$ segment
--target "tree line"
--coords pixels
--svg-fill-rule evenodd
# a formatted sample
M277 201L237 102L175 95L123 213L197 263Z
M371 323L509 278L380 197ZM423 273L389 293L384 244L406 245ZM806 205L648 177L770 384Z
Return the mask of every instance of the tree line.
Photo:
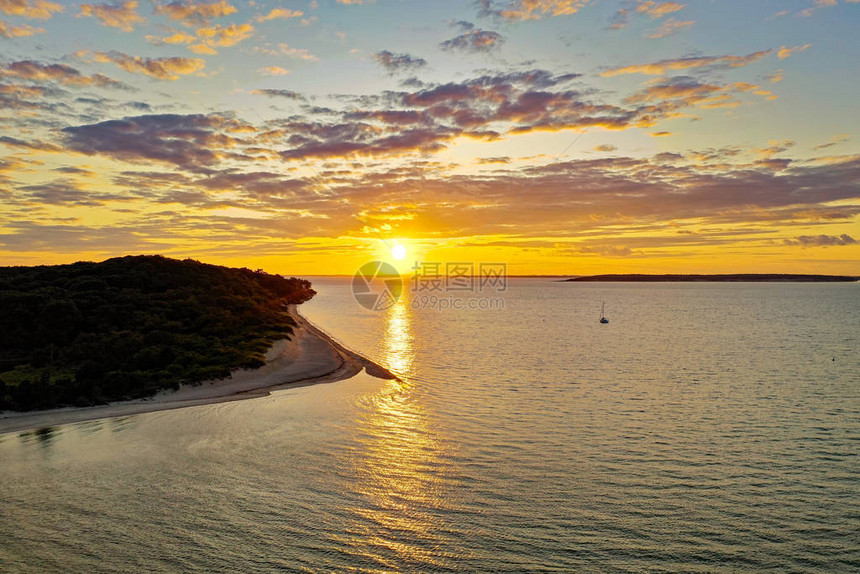
M69 265L28 267L0 267L0 410L29 410L68 406L85 406L149 396L160 390L209 379L226 377L234 369L262 366L266 351L276 339L289 338L295 325L284 309L287 304L301 304L315 295L309 281L256 271L204 264L193 260L180 261L159 256L127 256L98 263L82 262Z

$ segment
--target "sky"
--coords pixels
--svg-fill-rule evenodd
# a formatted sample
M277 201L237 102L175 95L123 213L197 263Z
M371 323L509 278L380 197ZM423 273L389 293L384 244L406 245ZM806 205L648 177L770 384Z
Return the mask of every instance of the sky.
M295 275L352 274L367 260L388 259L406 274L416 262L505 263L508 274L719 273L734 272L860 274L860 0L503 0L123 1L102 3L0 0L0 265L58 264L147 252Z

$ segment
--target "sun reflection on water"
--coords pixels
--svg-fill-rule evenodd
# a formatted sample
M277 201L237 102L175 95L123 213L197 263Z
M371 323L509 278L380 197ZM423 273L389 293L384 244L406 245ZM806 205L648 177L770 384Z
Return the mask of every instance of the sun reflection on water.
M442 515L449 507L442 485L442 479L447 470L443 453L445 442L438 429L430 423L423 394L411 377L415 351L412 310L405 298L387 311L382 360L385 366L401 378L386 382L383 388L368 397L360 412L352 467L355 477L354 487L363 502L348 509L356 519L343 542L356 557L385 569L404 562L419 567L451 567L439 550L444 544L443 533L446 529Z
M401 297L396 304L387 310L386 327L383 343L383 362L387 368L402 378L408 378L411 374L411 369L414 357L414 340L412 311L405 297Z

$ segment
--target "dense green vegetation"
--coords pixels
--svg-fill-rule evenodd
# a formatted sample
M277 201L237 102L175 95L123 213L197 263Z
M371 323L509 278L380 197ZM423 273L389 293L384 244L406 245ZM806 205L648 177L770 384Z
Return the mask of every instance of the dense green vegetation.
M236 368L261 366L271 342L291 335L294 322L285 312L285 304L307 302L314 294L309 281L272 275L264 272L209 265L190 260L180 261L157 256L130 256L97 263L84 262L68 265L32 267L0 267L0 410L33 410L68 405L82 406L147 396L165 388L176 388L179 384L224 377Z

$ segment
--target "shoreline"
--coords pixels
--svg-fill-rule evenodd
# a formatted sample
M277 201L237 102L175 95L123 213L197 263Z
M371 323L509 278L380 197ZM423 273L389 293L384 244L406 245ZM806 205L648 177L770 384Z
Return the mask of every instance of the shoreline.
M377 378L397 378L383 367L338 343L299 313L295 305L288 305L288 313L297 322L291 339L282 339L275 342L266 354L266 364L258 369L242 369L232 372L230 378L206 381L193 385L183 385L177 390L162 390L151 397L87 407L67 407L37 411L0 411L0 435L80 422L262 397L270 395L271 391L334 382L351 378L363 370Z

